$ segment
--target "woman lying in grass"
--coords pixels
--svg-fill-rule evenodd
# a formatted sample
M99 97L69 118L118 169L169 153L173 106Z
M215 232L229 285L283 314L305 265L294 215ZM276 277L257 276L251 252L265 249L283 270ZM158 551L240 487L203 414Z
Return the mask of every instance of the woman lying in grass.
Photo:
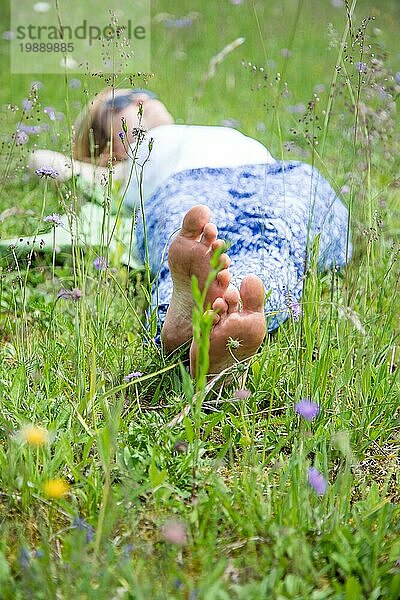
M136 211L142 189L145 209L145 222L150 268L159 275L153 298L163 323L161 335L164 350L171 352L192 338L192 311L194 303L191 288L191 278L195 274L202 290L210 270L210 261L215 251L223 246L222 238L229 243L229 256L224 252L219 256L220 271L207 292L206 303L216 312L210 338L210 373L218 373L236 360L243 360L253 355L261 345L267 330L273 332L287 317L291 306L298 306L307 262L314 240L318 236L318 269L323 270L345 264L350 251L347 235L348 212L330 186L313 167L297 162L276 161L262 144L230 128L176 125L166 107L151 93L144 91L107 89L97 96L76 123L75 170L83 174L92 168L90 163L106 166L112 153L113 161L132 167L129 156L139 135L141 139L137 149L132 179L124 202ZM144 224L138 214L136 240L141 258L145 258ZM195 348L193 342L190 353L191 373L195 373ZM237 340L236 348L226 347L229 339ZM219 229L210 221L211 210Z

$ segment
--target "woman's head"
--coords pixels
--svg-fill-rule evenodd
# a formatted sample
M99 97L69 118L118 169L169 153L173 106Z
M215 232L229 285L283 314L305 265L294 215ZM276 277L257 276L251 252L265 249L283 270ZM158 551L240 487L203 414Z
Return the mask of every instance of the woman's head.
M134 137L131 131L139 125L139 104L142 104L142 113L140 124L144 129L148 130L160 125L170 124L174 122L172 117L167 110L163 103L156 99L156 95L145 90L127 89L115 90L111 88L107 88L98 94L79 116L75 124L75 135L74 158L84 161L90 161L94 160L101 165L105 165L109 159L111 135L113 140L113 159L118 160L123 160L127 157L125 148L118 134L121 129L121 122L122 116L126 121L128 132L128 141L132 144Z

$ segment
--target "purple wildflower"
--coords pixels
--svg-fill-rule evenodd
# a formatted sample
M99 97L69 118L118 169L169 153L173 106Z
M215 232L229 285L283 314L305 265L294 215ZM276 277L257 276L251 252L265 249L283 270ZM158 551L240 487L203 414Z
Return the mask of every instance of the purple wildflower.
M136 371L132 372L123 377L124 382L128 382L135 378L141 377L143 374L143 373L139 371Z
M35 174L41 177L42 178L44 177L57 178L59 174L56 170L50 167L43 167L35 170Z
M327 480L324 477L315 467L310 467L308 470L308 481L311 486L318 495L322 496L325 494L328 484Z
M303 113L305 110L305 105L301 103L299 103L299 104L287 106L287 111L292 114Z
M34 91L36 91L42 88L43 88L43 83L40 81L36 80L36 81L31 82L31 89Z
M340 192L343 194L348 194L350 191L350 187L346 184L345 184L341 187Z
M247 389L243 388L244 389L238 389L233 391L233 398L240 400L248 400L251 395L251 391Z
M44 113L48 115L48 116L51 121L55 121L56 119L56 113L54 108L50 106L48 106L43 109L43 111Z
M289 58L292 54L292 52L287 48L282 48L280 52L282 57L285 58Z
M54 224L56 226L63 226L63 222L61 218L57 213L53 213L53 214L47 216L43 219L45 222L49 222Z
M171 19L169 18L164 20L164 26L168 28L181 29L192 26L194 22L194 20L192 16L186 16L176 19Z
M23 131L29 135L33 134L34 135L39 135L41 132L50 130L49 129L49 125L48 124L36 125L27 125L23 123L21 123L18 128L19 131Z
M394 78L396 82L396 83L400 85L400 71L395 73Z
M71 293L71 297L75 302L81 299L83 295L82 291L78 288L73 288Z
M15 32L8 30L9 31L4 31L2 34L2 39L9 41L13 40L15 37Z
M359 73L363 73L363 74L367 73L367 64L364 62L360 61L355 64L356 68Z
M123 140L124 142L124 132L122 131L121 130L118 134L118 135L122 142Z
M107 263L105 258L101 256L98 256L93 262L93 266L94 266L96 270L104 271L107 267Z
M320 411L320 406L316 403L308 399L304 398L295 404L295 412L301 416L306 420L311 422L317 417Z
M82 517L75 517L71 525L72 528L77 529L86 533L86 543L90 543L93 540L94 536L94 529L92 525L88 524L84 518Z
M225 127L236 128L240 127L240 121L237 120L233 118L227 118L229 119L225 119L220 123Z
M290 308L293 319L296 322L298 322L300 317L302 313L302 311L300 303L298 301L294 301L290 304Z
M23 131L21 131L17 130L15 137L16 142L18 145L22 145L26 144L29 140L29 136Z
M24 111L29 111L31 110L33 105L32 101L27 98L25 98L22 102L22 106Z
M79 79L73 78L69 81L69 87L72 89L79 89L81 86L81 82Z
M81 299L83 295L81 290L77 288L73 288L72 291L63 288L61 289L60 289L57 295L57 300L60 299L64 299L69 300L71 299L76 302Z

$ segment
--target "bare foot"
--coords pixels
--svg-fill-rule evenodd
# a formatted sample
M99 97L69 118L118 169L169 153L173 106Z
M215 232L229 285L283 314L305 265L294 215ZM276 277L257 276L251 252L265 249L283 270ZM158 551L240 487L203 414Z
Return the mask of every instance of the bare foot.
M240 294L234 286L230 285L223 297L216 298L212 306L213 310L217 312L210 335L209 368L209 374L217 374L234 363L236 360L241 361L254 355L263 341L266 331L266 325L264 307L264 287L262 282L256 275L249 275L244 278L240 287ZM193 341L190 351L190 370L193 377L196 372L196 346ZM240 299L243 305L240 311Z
M207 206L199 204L188 211L184 218L182 227L170 246L168 256L169 267L173 283L173 289L171 301L169 305L161 335L164 348L167 352L171 352L192 338L192 313L194 305L191 286L192 274L197 277L200 290L203 291L205 283L210 271L210 261L215 251L225 243L217 238L218 231L215 225L210 222L210 210ZM209 287L206 298L205 305L212 305L215 299L224 295L229 285L230 275L228 268L231 259L224 253L218 258L222 269Z

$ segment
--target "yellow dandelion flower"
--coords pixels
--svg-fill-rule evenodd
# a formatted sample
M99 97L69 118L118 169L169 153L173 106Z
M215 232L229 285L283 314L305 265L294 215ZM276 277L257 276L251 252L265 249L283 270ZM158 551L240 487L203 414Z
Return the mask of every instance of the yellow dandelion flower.
M49 439L49 434L47 430L41 427L33 425L27 425L22 428L20 433L22 440L31 446L38 447L45 445Z
M70 488L69 484L63 479L59 478L57 479L51 479L46 481L43 485L43 490L44 494L48 497L57 499L62 497L66 495Z

